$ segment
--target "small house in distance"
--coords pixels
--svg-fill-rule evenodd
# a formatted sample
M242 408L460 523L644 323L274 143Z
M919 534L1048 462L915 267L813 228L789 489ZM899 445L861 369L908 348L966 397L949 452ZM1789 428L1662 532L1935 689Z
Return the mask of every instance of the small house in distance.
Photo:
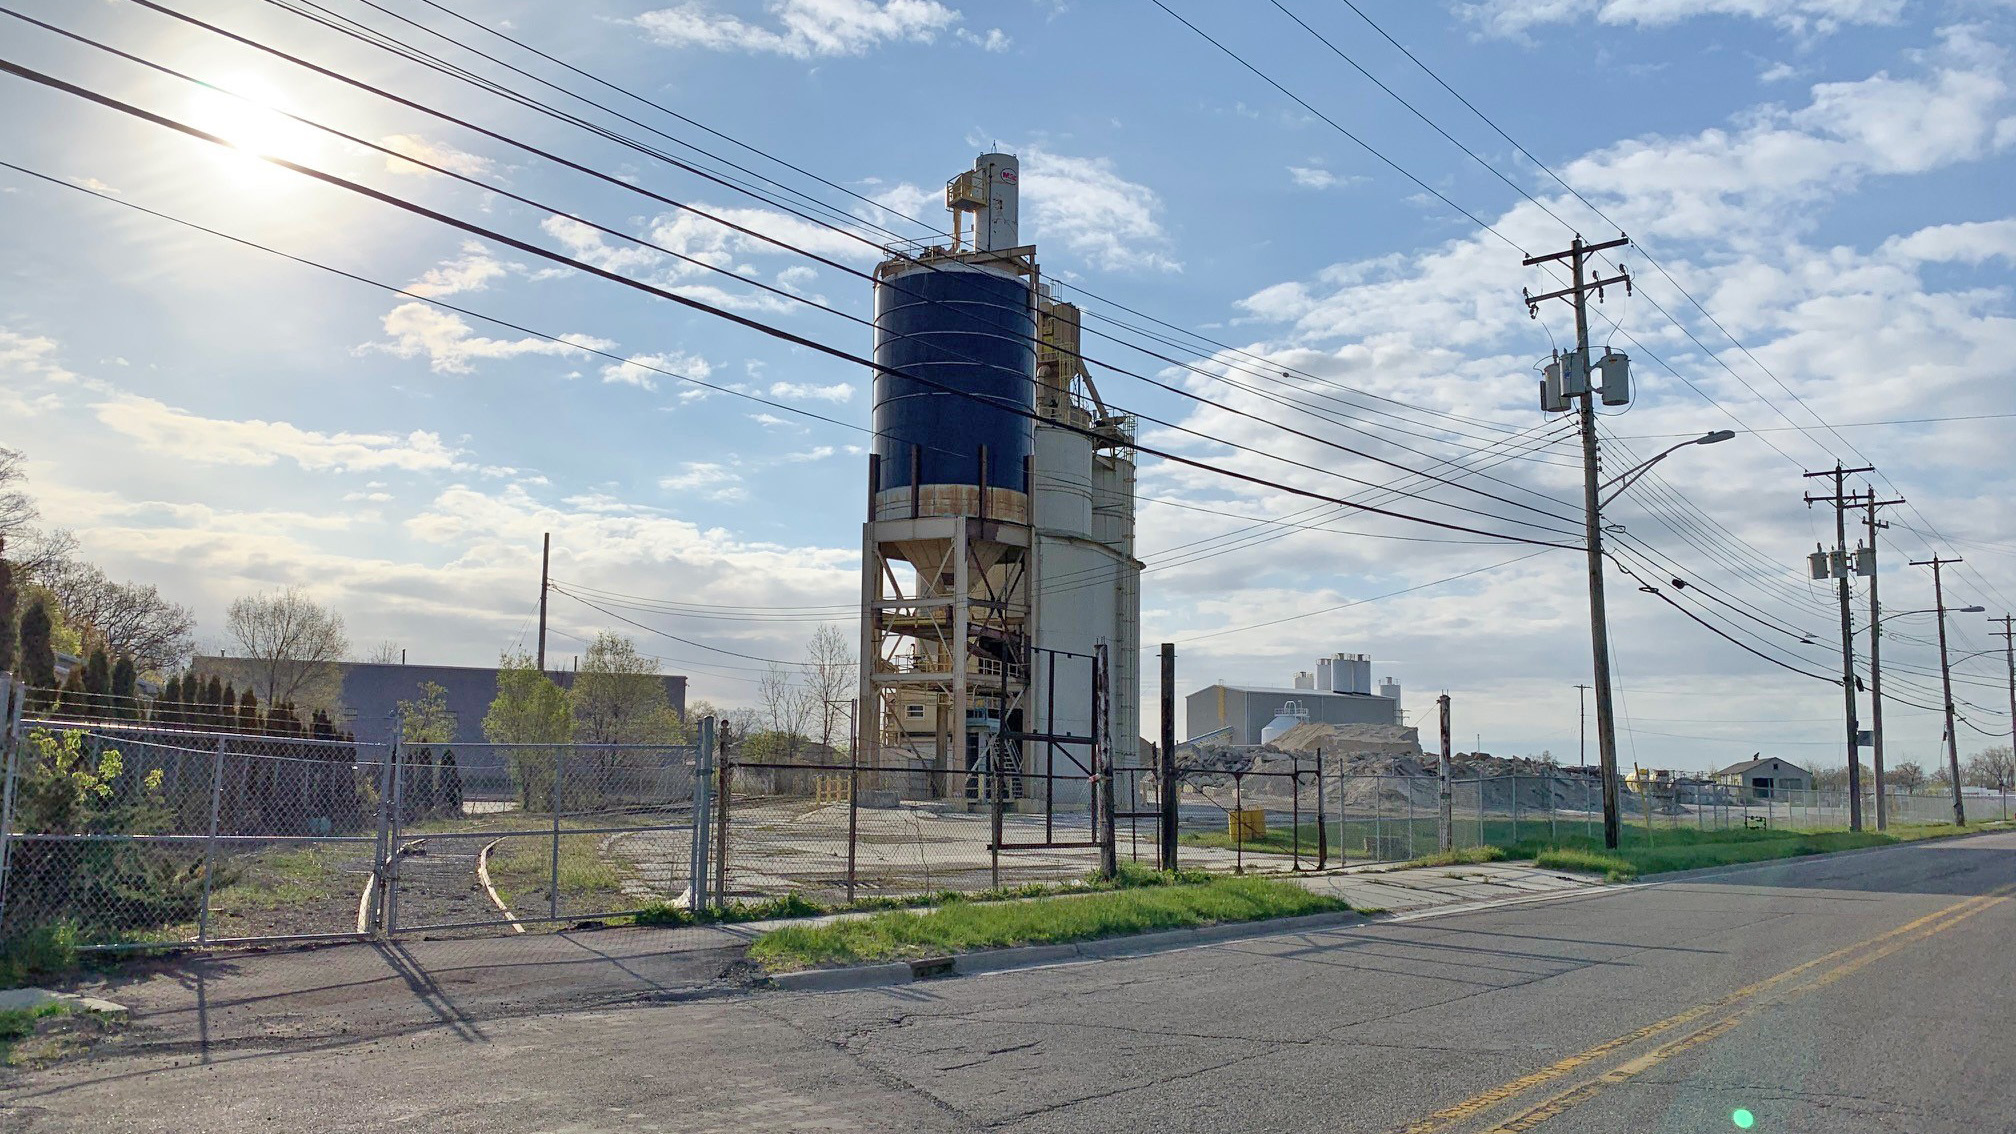
M1761 799L1782 798L1787 792L1812 790L1813 784L1811 773L1799 766L1777 758L1764 758L1759 756L1717 771L1712 777L1716 782L1735 789L1739 798Z

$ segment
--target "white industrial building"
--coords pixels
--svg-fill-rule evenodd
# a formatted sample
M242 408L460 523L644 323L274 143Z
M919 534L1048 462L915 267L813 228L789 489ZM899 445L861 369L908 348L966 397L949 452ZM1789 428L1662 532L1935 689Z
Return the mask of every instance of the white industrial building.
M1372 661L1368 655L1339 653L1318 660L1315 672L1297 672L1287 687L1230 684L1222 681L1190 693L1185 701L1187 739L1229 745L1252 745L1266 743L1295 723L1403 725L1400 685L1390 676L1375 687L1372 681Z

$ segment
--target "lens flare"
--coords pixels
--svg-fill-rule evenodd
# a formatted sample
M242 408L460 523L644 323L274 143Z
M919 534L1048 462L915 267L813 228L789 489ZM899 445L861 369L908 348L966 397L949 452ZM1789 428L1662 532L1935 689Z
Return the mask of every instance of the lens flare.
M1738 1128L1744 1130L1751 1129L1755 1123L1755 1116L1746 1108L1737 1108L1732 1114L1732 1122Z

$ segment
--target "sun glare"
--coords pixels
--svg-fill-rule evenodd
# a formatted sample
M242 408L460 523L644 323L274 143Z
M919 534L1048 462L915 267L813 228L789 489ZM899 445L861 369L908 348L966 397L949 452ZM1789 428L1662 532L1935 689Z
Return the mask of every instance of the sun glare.
M254 80L220 82L222 88L247 96L243 98L207 89L196 92L186 118L190 124L228 142L233 148L218 155L235 182L258 182L263 187L275 187L297 176L259 159L264 155L304 161L314 153L315 133L271 109L282 102Z

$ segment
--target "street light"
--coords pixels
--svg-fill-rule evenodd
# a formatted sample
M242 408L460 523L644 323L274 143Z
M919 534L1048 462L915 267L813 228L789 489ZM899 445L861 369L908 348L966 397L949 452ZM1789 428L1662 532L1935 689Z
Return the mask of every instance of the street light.
M1601 498L1599 506L1606 505L1654 466L1678 450L1687 446L1714 444L1732 439L1736 435L1730 430L1715 430L1698 437L1681 442L1609 480L1602 486L1609 494Z
M1593 415L1585 423L1585 516L1590 564L1590 587L1592 644L1597 666L1595 685L1598 713L1599 766L1604 812L1604 842L1607 849L1616 849L1620 844L1622 827L1614 733L1610 703L1607 608L1602 581L1602 509L1650 469L1678 450L1693 445L1715 444L1734 438L1733 430L1716 430L1676 444L1601 484L1595 480ZM1594 414L1590 395L1584 395L1585 416Z

